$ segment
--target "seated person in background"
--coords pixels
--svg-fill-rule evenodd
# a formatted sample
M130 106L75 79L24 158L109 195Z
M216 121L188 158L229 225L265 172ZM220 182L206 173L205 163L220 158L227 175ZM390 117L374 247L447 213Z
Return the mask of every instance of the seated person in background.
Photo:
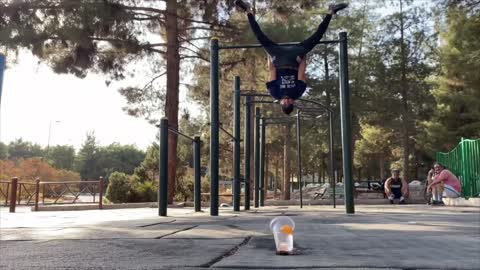
M406 204L406 203L405 199L408 198L409 192L408 187L408 183L403 179L399 177L400 171L397 169L392 169L392 176L385 181L384 190L385 188L385 193L389 200L391 204L394 204L394 199L399 199L399 204Z
M445 168L441 163L435 162L432 169L428 172L427 181L428 181L427 192L432 192L432 205L444 205L443 201L443 197L452 198L457 198L461 196L461 184L457 177L450 171Z

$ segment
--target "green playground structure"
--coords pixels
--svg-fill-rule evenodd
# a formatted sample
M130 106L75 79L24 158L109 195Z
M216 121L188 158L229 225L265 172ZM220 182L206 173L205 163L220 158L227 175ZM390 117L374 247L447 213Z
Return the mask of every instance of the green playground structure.
M240 77L236 76L234 82L234 100L233 104L234 114L233 135L223 129L219 120L219 79L220 71L219 50L261 48L261 44L229 45L219 44L219 39L213 38L210 44L210 137L209 150L210 158L209 162L210 186L210 216L219 216L219 131L225 132L233 140L233 191L232 198L234 211L240 211L241 189L241 182L244 183L245 210L250 210L250 180L251 176L250 167L251 156L250 147L252 141L250 137L251 125L250 105L254 108L255 116L254 149L254 208L264 206L265 193L265 129L267 125L284 123L284 120L272 119L261 115L259 107L255 107L255 103L276 103L272 101L258 100L252 101L250 97L269 96L271 95L245 91L241 91ZM344 183L344 192L345 210L347 214L354 214L353 180L352 169L353 160L352 156L349 91L348 68L348 41L346 32L340 32L337 40L327 40L319 41L318 44L338 44L339 62L339 102L341 130L342 164ZM333 134L333 109L313 100L299 99L296 106L298 111L295 123L297 130L297 156L299 183L301 183L302 171L300 153L300 119L316 119L323 114L328 114L330 139L329 138L330 179L334 179ZM199 152L200 139L187 136L168 126L168 119L163 118L160 124L160 157L159 192L158 203L160 216L167 216L168 164L168 132L173 132L190 139L198 149L193 151ZM242 95L245 99L245 125L243 143L244 141L244 179L240 178L241 172L241 141L240 108ZM194 194L200 194L200 177L198 172L195 177ZM196 212L200 210L200 196L194 196ZM302 194L300 189L300 207L303 206ZM287 46L295 43L280 43L279 46ZM200 163L198 158L198 168ZM335 208L335 199L333 203Z
M462 185L462 196L467 197L474 197L480 195L480 139L473 140L469 139L464 139L462 138L459 144L454 149L447 153L440 152L436 152L436 160L441 163L454 173L459 179Z

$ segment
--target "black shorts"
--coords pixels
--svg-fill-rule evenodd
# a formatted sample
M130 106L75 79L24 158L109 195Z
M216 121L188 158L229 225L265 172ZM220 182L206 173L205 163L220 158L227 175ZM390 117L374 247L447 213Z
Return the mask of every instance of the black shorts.
M267 88L272 96L274 98L278 100L279 100L286 96L291 98L293 99L297 99L301 97L305 91L306 89L306 84L304 81L300 80L296 80L295 79L294 84L284 85L281 80L277 79L278 80L271 81L266 83Z
M401 188L391 188L391 191L394 196L395 199L400 199L402 196Z

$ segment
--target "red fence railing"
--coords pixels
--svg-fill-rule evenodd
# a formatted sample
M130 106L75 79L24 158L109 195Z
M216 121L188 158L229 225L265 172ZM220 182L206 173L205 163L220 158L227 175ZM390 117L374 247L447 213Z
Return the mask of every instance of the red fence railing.
M102 200L103 196L103 180L102 176L98 181L67 181L63 182L51 181L41 181L37 178L34 182L19 182L17 177L13 177L11 181L0 181L0 199L4 199L4 205L10 207L10 212L15 212L16 205L34 205L34 210L37 211L40 203L44 205L55 204L71 204L92 203L79 200L80 196L92 196L94 204L98 194L98 201L99 209L103 208Z

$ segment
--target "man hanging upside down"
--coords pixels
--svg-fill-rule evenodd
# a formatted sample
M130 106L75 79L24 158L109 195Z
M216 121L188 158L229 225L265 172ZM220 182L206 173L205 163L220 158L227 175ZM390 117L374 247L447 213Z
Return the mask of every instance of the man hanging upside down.
M269 75L270 80L266 85L272 97L280 101L282 107L282 111L288 115L293 111L294 105L294 101L302 96L306 89L305 77L306 65L306 54L313 49L323 36L328 26L332 16L349 5L342 3L329 6L329 11L319 26L316 32L310 37L296 45L281 46L271 40L264 34L256 21L249 4L241 0L236 0L235 3L239 9L247 14L250 26L257 39L269 55L268 59Z

